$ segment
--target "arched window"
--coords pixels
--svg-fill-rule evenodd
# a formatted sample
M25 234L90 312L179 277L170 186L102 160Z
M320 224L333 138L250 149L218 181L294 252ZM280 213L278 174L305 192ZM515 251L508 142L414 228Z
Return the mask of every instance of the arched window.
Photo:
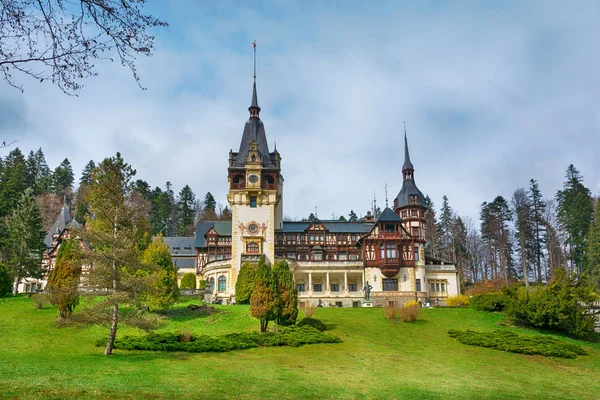
M218 291L221 292L225 291L226 289L226 277L222 275L218 279Z
M272 185L275 184L275 180L272 175L267 175L266 174L265 179L266 184Z
M258 243L252 242L251 242L247 244L246 251L248 253L258 253L259 251L259 247Z
M214 291L214 287L215 281L214 277L212 277L208 279L207 283L206 288L209 292L213 292Z

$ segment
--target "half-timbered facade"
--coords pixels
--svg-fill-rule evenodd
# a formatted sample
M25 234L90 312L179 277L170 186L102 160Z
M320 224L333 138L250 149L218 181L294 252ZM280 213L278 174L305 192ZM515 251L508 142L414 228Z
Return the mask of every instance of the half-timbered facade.
M403 184L391 208L386 207L377 219L368 212L367 217L355 222L320 220L293 222L283 221L283 177L281 173L281 156L276 150L269 152L264 125L260 118L255 79L249 109L250 117L245 125L239 150L229 152L228 183L228 201L232 210L232 222L203 222L197 226L194 242L195 252L195 270L199 280L205 280L209 300L234 301L236 279L243 262L256 262L263 254L270 263L286 258L294 274L300 304L308 302L317 304L352 307L379 305L416 299L422 302L440 300L460 292L455 266L432 260L426 260L424 255L425 235L425 197L416 185L405 132L405 161L402 167ZM189 270L189 263L180 268L180 276ZM174 244L178 238L169 238ZM174 254L174 260L182 258Z

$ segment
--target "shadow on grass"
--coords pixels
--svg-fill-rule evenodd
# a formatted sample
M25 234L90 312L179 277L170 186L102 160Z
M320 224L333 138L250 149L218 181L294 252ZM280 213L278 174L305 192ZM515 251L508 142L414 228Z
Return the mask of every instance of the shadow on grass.
M329 331L337 328L338 324L325 324L327 331Z
M200 318L204 318L209 317L217 313L223 312L211 306L205 305L199 305L191 304L186 307L180 308L182 307L164 310L154 311L154 313L168 318L175 321L187 321Z

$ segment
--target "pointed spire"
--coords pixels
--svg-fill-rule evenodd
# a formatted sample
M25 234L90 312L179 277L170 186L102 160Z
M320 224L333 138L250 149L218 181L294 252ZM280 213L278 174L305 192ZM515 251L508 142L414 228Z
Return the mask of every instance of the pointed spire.
M404 164L402 170L403 172L407 170L414 170L414 167L410 159L409 150L406 131L406 125L404 122L404 131L405 151L405 159Z
M256 41L253 42L254 58L254 73L253 77L254 81L253 84L253 88L251 104L249 108L250 115L250 119L259 119L260 108L258 105L257 97L256 80Z

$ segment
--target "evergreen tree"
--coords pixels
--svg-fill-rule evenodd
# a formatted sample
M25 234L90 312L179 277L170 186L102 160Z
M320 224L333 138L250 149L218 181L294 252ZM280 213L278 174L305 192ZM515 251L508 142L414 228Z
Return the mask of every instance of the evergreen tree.
M456 256L454 252L453 218L452 211L447 196L444 194L440 217L439 229L441 234L441 247L442 257L446 260L456 263Z
M51 304L57 307L61 318L69 318L72 314L75 308L79 303L79 292L78 288L80 280L82 265L82 258L80 244L79 240L75 239L62 240L56 258L55 266L50 275L47 286Z
M567 244L569 248L569 255L571 267L581 274L585 270L588 232L593 218L593 201L591 195L590 190L583 185L583 179L578 170L572 164L567 168L566 179L563 190L557 192L558 211L558 215L560 223L567 233Z
M343 222L347 222L347 218L346 220L345 216L341 215L338 220Z
M148 200L151 200L152 195L150 186L146 181L139 179L134 182L133 186L133 190L134 190L138 193L144 198ZM156 188L159 190L161 189Z
M180 289L190 289L195 290L196 288L196 275L193 273L187 273L183 275L183 276L180 283Z
M508 222L512 221L512 214L507 202L502 196L497 196L492 203L484 202L481 207L481 231L482 239L486 247L491 266L490 273L490 278L503 278L508 287L508 277L512 275L512 244Z
M213 196L210 192L207 192L204 199L203 204L203 208L206 209L212 209L214 212L216 209L216 201Z
M600 199L596 199L596 204L594 217L594 221L589 231L588 240L588 248L587 255L588 259L587 268L590 276L596 287L600 287Z
M543 199L540 189L536 180L531 179L529 189L529 199L531 204L533 236L534 240L532 244L532 256L535 261L536 274L538 282L542 282L542 259L544 256L544 249L546 242L546 235L544 215L546 208L546 203Z
M275 262L272 270L276 291L276 302L275 319L278 325L282 325L286 326L295 324L298 313L298 296L293 274L290 270L286 260L280 260Z
M466 227L461 217L457 216L453 221L454 252L456 259L456 266L459 272L459 278L461 282L465 282L467 279L466 272L469 256L467 244L467 237L468 235ZM470 277L468 280L472 281Z
M18 291L18 285L21 280L28 277L40 278L42 273L41 266L41 262L42 254L46 247L43 241L45 237L45 233L42 228L42 219L31 188L27 188L23 194L8 223L7 254L8 252L7 263L11 276L15 281L14 292L15 296Z
M436 259L440 257L440 244L441 235L438 222L436 218L436 213L434 204L428 195L425 199L426 207L425 217L426 223L426 243L425 250L426 254Z
M85 166L81 173L80 182L79 180L80 185L89 185L91 182L92 173L96 166L94 161L90 160Z
M150 222L152 234L157 234L161 232L165 236L174 236L173 227L173 211L175 207L172 189L169 181L166 186L166 191L162 191L158 186L150 193L151 208L150 217Z
M74 176L71 164L69 160L66 157L61 163L54 171L52 178L54 186L56 193L60 196L64 196L72 191L72 187L74 180Z
M219 217L219 221L231 221L232 219L232 214L230 209L226 206L225 206L220 213Z
M2 176L0 182L0 218L10 215L15 208L27 186L28 182L27 173L27 168L25 159L19 148L14 148L4 160Z
M195 195L190 187L187 185L182 188L179 194L178 203L178 208L179 210L178 215L179 219L178 224L178 236L192 236L194 231L195 215L194 205L195 203Z
M35 154L32 150L29 154L26 162L27 166L28 186L34 188L34 194L37 195L50 192L52 188L52 178L50 170L45 159L45 155L40 147Z
M274 320L277 315L276 291L271 267L266 262L264 256L260 256L255 275L253 291L250 300L250 309L252 316L260 320L260 332L266 332L269 321Z
M249 304L253 290L254 286L255 272L255 267L251 263L245 262L242 266L239 273L237 278L235 291L237 304Z
M316 217L313 213L309 213L311 214L308 217L308 221L313 221L317 218Z
M357 214L352 210L351 210L349 214L348 222L357 222L358 218ZM310 216L309 219L310 221Z
M94 266L86 277L86 283L93 287L106 288L110 291L105 300L95 304L84 311L80 318L89 323L107 325L111 326L104 354L111 356L119 322L122 318L119 309L120 304L133 302L152 288L152 280L148 278L148 267L140 262L138 241L145 233L144 215L139 214L131 200L132 193L131 180L136 173L123 159L118 152L116 156L103 160L93 172L87 199L92 217L86 221L86 228L78 232L82 239L90 243L92 251L84 253L84 262ZM148 324L149 320L136 313L129 313L127 321L130 325L139 326Z
M521 267L524 281L527 289L529 285L529 263L531 256L529 249L532 247L530 243L534 242L533 212L532 205L525 189L519 188L514 192L512 200L514 213L516 217L515 225L516 229L516 236L519 242L520 255L521 261Z
M12 289L12 282L7 269L5 265L2 263L0 263L0 298L5 297L11 293Z
M149 267L148 270L154 277L150 290L144 297L148 305L153 309L162 309L167 308L177 301L179 294L179 289L177 283L177 270L173 264L169 248L160 232L158 235L143 252L141 261Z

